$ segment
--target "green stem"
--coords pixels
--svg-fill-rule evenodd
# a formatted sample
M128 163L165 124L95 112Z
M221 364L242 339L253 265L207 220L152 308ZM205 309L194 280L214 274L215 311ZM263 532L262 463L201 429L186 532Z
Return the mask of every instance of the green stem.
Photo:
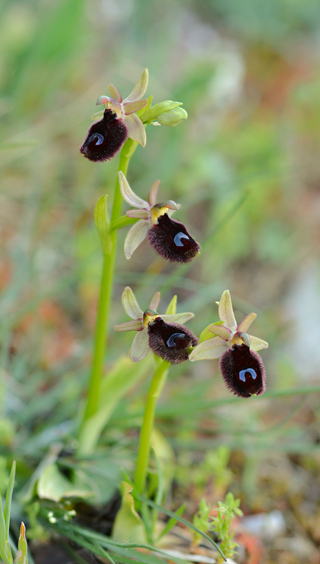
M139 493L143 493L144 491L147 472L149 461L151 441L151 437L154 423L156 403L165 383L170 364L165 361L160 362L155 370L150 386L147 397L140 437L139 449L134 481L135 490Z
M113 222L112 222L110 227L111 231L120 229L120 228L135 224L138 220L136 218L132 218L125 216L121 216L121 217Z
M114 269L117 247L117 229L113 229L110 236L112 245L112 251L109 255L103 254L103 261L97 317L95 334L93 360L86 405L83 418L82 425L97 412L99 405L101 380L108 333L108 323L112 291L114 273ZM126 175L130 159L138 144L129 138L121 150L118 170L123 172ZM121 215L122 198L117 174L111 217L111 222L117 222Z

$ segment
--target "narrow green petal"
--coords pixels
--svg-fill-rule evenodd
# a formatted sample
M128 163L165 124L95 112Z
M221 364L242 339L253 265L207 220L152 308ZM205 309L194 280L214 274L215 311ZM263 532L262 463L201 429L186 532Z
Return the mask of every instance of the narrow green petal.
M130 229L126 237L124 244L124 250L126 258L130 259L133 253L136 249L143 241L147 237L149 226L147 221L143 219L137 221Z
M133 101L138 100L143 97L147 89L148 83L148 69L144 69L136 85L133 89L131 93L126 97L125 102L129 102Z
M149 309L156 311L157 311L159 306L160 300L160 292L156 292L153 296L151 300L149 305Z
M217 359L221 357L228 349L227 343L218 337L214 337L213 339L206 340L195 347L189 356L190 361L194 361L210 359Z
M146 133L145 128L140 118L135 114L131 114L123 117L123 120L127 127L128 131L128 137L135 141L144 147L146 144Z
M249 335L250 337L251 343L250 347L253 351L257 351L268 348L269 346L269 344L265 341L257 337Z
M132 290L130 287L126 287L123 292L122 295L122 304L124 309L128 316L135 320L143 317L143 312L140 307Z
M247 331L257 316L255 313L250 313L241 321L237 328L237 331L242 332L247 332Z
M135 336L131 347L130 356L133 362L138 362L142 360L148 353L150 349L149 347L148 334L146 328L142 331L138 332Z
M149 207L148 202L142 199L134 193L129 184L125 176L122 171L118 172L119 183L121 194L124 200L130 205L136 208L141 209L148 209Z
M236 321L234 314L232 305L231 296L229 290L225 290L223 293L219 302L219 314L220 320L224 321L228 328L235 332L237 326Z
M143 327L142 321L139 319L135 319L131 321L130 321L120 324L114 325L114 330L118 332L135 331L140 331Z

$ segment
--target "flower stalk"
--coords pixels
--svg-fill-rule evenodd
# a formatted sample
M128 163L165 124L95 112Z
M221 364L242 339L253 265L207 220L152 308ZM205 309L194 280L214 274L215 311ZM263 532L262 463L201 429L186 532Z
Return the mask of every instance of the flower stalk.
M158 363L153 376L147 396L140 437L138 457L134 479L134 487L138 493L144 493L145 486L150 454L152 429L154 425L155 411L157 401L165 384L170 364L169 362L163 360Z

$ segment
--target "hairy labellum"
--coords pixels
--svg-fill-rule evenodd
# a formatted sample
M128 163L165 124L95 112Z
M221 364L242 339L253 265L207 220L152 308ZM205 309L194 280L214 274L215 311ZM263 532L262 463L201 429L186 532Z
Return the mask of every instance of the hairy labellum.
M259 355L255 352L251 351L249 347L244 345L235 345L230 349L225 352L220 361L220 368L227 387L236 395L240 397L249 397L253 394L258 395L263 393L265 389L265 371L263 363Z
M127 139L128 133L126 126L121 119L117 119L117 115L109 109L105 109L102 120L94 123L90 128L83 144L80 149L80 152L87 158L92 161L105 161L113 157Z
M183 326L178 324L168 324L158 317L156 319L148 324L149 346L156 355L173 364L178 364L188 359L188 349L192 346L197 345L198 339L187 329Z
M157 223L149 229L148 234L149 242L161 256L167 260L177 262L188 262L194 258L200 250L200 246L191 236L183 224L170 218L167 213L158 217Z

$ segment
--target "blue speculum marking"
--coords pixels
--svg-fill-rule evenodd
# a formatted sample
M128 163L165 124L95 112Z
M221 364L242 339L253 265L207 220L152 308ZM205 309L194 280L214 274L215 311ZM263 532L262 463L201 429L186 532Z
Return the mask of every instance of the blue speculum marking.
M246 374L249 373L251 377L255 380L257 376L256 372L254 369L250 368L246 368L246 369L240 371L239 374L239 379L244 382L246 382Z
M186 336L182 333L173 333L169 338L166 343L169 348L176 346L178 344L175 341L175 339L180 337L182 338Z
M174 240L175 245L179 247L183 247L184 245L182 241L180 240L185 239L189 239L189 237L185 234L183 232L179 232L179 233L175 235Z
M98 133L94 133L91 137L89 141L95 141L95 145L97 146L102 144L104 141L104 136L102 134Z

